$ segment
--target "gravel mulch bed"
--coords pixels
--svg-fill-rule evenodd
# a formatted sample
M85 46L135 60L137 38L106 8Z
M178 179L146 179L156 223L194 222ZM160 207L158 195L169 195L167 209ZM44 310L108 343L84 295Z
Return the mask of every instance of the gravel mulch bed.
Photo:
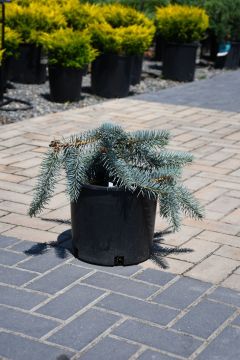
M22 110L25 105L15 102L13 102L3 107L9 111L5 111L0 107L0 125L34 117L41 116L50 113L59 112L71 109L83 107L96 104L108 100L91 94L90 83L90 76L88 73L83 79L82 97L80 101L72 103L55 103L49 100L49 86L48 82L40 85L28 85L9 82L6 96L30 102L33 108L26 110ZM142 80L140 84L131 87L129 96L145 93L154 92L181 84L178 82L167 80L161 78L161 63L145 60L143 66ZM206 66L198 66L196 72L195 81L212 77L223 71ZM10 109L12 108L16 109L13 111Z

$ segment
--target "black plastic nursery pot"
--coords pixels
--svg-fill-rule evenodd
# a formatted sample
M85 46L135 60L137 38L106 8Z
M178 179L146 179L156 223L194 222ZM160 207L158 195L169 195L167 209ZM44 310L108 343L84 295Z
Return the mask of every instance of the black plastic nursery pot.
M151 248L154 231L156 208L156 201L118 188L112 188L100 186L86 185L81 191L78 201L71 204L72 235L74 252L77 257L82 260L91 263L108 266L137 264L146 260L150 257Z
M202 40L201 41L201 53L200 57L203 59L210 61L216 61L216 59L218 51L219 44L218 43L216 35L210 30L208 31L207 32L207 37Z
M131 81L131 85L136 85L140 83L141 79L142 70L143 62L143 55L133 55L132 58L132 66Z
M238 69L240 60L240 42L231 42L231 48L226 58L225 65L224 67L227 69L231 69L233 70Z
M216 56L216 58L214 64L214 68L218 69L222 69L224 68L226 63L227 55L222 55L224 56Z
M1 66L0 69L1 67L1 83L3 94L7 92L7 86L8 72L7 61L5 58L4 61Z
M3 69L1 65L0 66L0 105L3 100L4 88L3 72Z
M1 89L2 93L5 93L7 89L7 71L5 63L1 65L0 69Z
M240 42L231 42L231 47L228 53L227 52L221 56L217 55L215 60L214 67L218 69L222 69L224 68L234 70L238 69L238 68L240 64ZM218 46L219 48L219 43Z
M61 103L79 101L81 97L82 83L82 76L83 72L82 69L70 68L63 67L59 65L49 65L49 77L50 93L50 97L52 101Z
M20 83L29 84L43 84L46 80L46 59L43 53L42 48L33 44L22 44L19 48L18 54L16 58L14 57L8 58L7 63L8 75L8 80Z
M197 43L184 44L174 43L166 43L164 52L163 61L163 77L167 79L184 82L189 82L194 80L195 71L196 65L196 57L198 45Z
M163 56L165 47L165 41L160 35L156 35L155 42L155 57L154 57L156 61L161 61L163 60Z
M130 87L132 66L132 56L122 56L115 54L102 54L94 60L92 64L91 75L91 84L92 92L97 95L107 98L120 98L128 96Z

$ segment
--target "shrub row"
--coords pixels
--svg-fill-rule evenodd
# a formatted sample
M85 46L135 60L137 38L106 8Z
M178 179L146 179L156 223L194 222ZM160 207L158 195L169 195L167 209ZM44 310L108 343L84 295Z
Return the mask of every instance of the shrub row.
M155 33L155 27L153 22L145 15L135 9L120 5L112 4L102 6L89 4L90 3L83 4L76 0L51 0L51 6L48 6L44 0L16 0L6 6L6 56L17 54L17 49L20 44L30 44L43 45L44 48L49 51L49 58L51 63L55 63L60 62L69 67L81 67L85 64L92 61L96 56L102 52L110 52L122 54L135 54L142 53L149 48Z
M155 15L156 7L166 6L170 4L174 4L192 6L196 6L205 9L209 17L210 22L209 27L212 33L216 36L218 41L223 41L229 39L236 41L240 41L240 0L82 0L82 2L89 2L94 4L113 3L118 3L130 6L140 11L144 12L149 16L153 18Z
M240 26L240 0L145 0L91 0L87 2L83 0L51 0L51 5L47 4L45 0L16 0L6 5L6 49L4 53L6 56L17 55L17 51L20 44L29 44L42 45L49 53L50 63L60 62L69 67L83 67L84 62L89 62L102 53L117 53L122 55L137 54L143 54L151 44L156 28L159 35L167 41L183 43L189 43L201 40L205 35L205 31L209 26L208 13L210 17L210 27L219 42L229 39L234 41L239 40ZM148 16L139 10L148 12L152 5L155 9L155 18L151 20ZM205 8L193 6L197 4Z

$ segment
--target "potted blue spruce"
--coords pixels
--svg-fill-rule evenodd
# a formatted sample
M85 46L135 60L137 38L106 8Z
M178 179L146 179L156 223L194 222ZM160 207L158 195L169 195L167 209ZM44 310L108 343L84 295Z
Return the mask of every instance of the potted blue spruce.
M159 202L160 216L167 219L175 231L180 228L182 216L187 215L200 220L203 216L202 209L198 202L180 182L182 167L192 161L192 157L189 153L172 152L163 148L168 144L169 134L166 130L126 132L118 125L106 123L97 128L66 139L51 141L49 149L42 163L41 170L35 190L34 197L29 210L29 216L36 216L48 202L53 194L60 170L65 169L67 184L67 191L71 205L72 237L73 247L75 255L84 261L102 265L127 265L134 264L147 260L150 256L153 239L155 217L157 200Z
M48 54L49 73L50 95L52 101L57 102L70 102L77 101L81 98L82 79L86 66L94 60L98 52L91 46L89 34L85 31L81 32L72 30L70 27L65 29L60 29L50 34L43 34L39 40L45 50Z

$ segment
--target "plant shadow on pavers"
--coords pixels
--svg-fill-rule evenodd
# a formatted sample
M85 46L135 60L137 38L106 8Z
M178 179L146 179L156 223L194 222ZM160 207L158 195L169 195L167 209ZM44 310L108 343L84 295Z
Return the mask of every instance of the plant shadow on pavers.
M72 235L71 228L61 233L58 237L56 242L44 243L39 243L35 244L28 249L23 252L26 254L35 256L40 255L44 255L49 249L54 248L55 253L57 257L63 259L67 258L70 252L76 258L72 244ZM152 261L160 267L164 269L169 268L167 261L165 257L171 254L178 254L182 253L193 252L193 250L189 248L180 248L161 246L164 241L164 236L171 233L170 229L162 232L155 232L154 235L151 249L150 260ZM68 223L68 221L65 222Z
M70 360L70 358L66 355L63 354L63 355L58 356L56 360Z
M162 268L165 269L169 268L168 264L165 258L167 255L174 254L178 254L182 253L193 252L193 249L187 248L178 248L172 247L170 248L165 246L161 246L161 245L164 241L165 240L163 236L172 233L169 229L165 231L161 232L156 232L154 233L153 242L151 250L150 260L151 260Z
M39 255L43 255L52 248L54 248L55 253L58 258L60 258L64 259L68 257L69 251L73 256L71 229L65 231L58 236L57 241L53 241L48 243L39 243L35 244L28 249L24 251L25 254L30 255L36 256Z

